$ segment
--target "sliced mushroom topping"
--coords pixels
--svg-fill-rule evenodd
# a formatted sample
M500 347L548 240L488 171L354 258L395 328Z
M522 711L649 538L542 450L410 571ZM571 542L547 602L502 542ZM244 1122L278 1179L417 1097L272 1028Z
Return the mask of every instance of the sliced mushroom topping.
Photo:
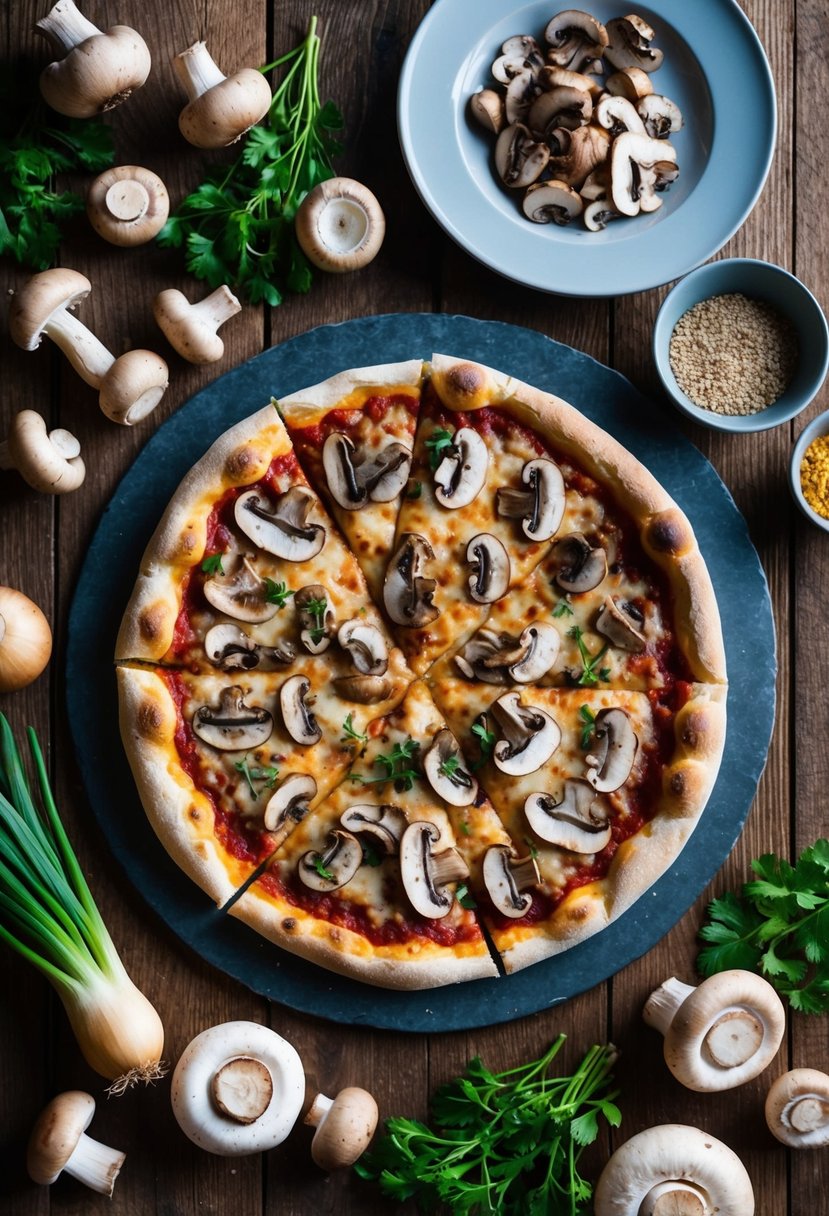
M402 537L400 546L390 561L384 581L384 604L389 617L394 623L419 629L437 618L440 610L432 603L437 581L422 576L421 571L425 562L434 559L434 553L428 541L417 533L405 533Z
M539 869L535 860L531 855L520 859L509 845L493 845L484 854L482 874L485 887L496 909L513 920L524 916L532 906L532 895L527 892L540 883Z
M248 491L237 498L234 510L235 521L242 532L264 550L286 560L305 561L319 553L325 541L325 527L307 523L307 516L316 502L315 494L301 486L295 486L277 497L273 504L257 490Z
M402 882L408 898L417 912L426 918L439 919L448 914L454 901L454 893L447 889L450 883L461 881L468 877L468 868L456 848L448 848L437 854L432 853L432 848L440 838L440 831L436 825L427 821L417 821L406 828L400 843L400 867Z
M550 160L550 148L544 143L539 143L534 140L528 128L520 122L512 122L510 126L504 128L499 135L495 147L495 169L506 186L512 188L525 188L538 179Z
M595 110L595 120L604 128L610 131L614 137L627 131L641 134L645 134L645 125L642 118L633 103L625 97L620 95L606 94L599 102Z
M644 624L644 615L634 603L607 595L596 618L596 629L611 641L616 647L635 653L640 653L646 649L647 641L641 630Z
M460 807L472 805L478 793L478 781L465 769L457 742L451 732L444 728L437 733L431 745L423 757L423 771L434 791L450 805Z
M497 633L482 627L455 658L456 665L468 679L497 684L534 682L542 678L556 661L560 646L558 631L546 622L538 622L526 628L517 639L506 632Z
M290 677L282 684L279 695L281 710L286 731L295 742L303 746L312 746L319 742L322 736L322 731L306 700L311 687L309 679L301 674Z
M553 180L536 183L528 188L522 204L522 209L527 218L536 223L547 223L551 222L564 227L583 212L583 201L578 193L565 183Z
M321 892L331 892L344 886L354 877L363 860L363 852L359 841L349 832L336 829L328 834L326 849L320 852L310 851L303 855L298 863L297 872L303 884L313 890Z
M596 792L605 793L615 791L626 781L632 770L638 746L638 740L630 716L625 710L615 707L599 711L595 716L594 733L596 748L585 757L587 768L586 779Z
M355 674L333 678L332 682L338 694L342 699L362 704L375 704L386 700L391 696L394 689L393 681L384 676L361 674Z
M606 30L609 40L604 53L605 58L617 69L624 69L637 67L648 73L654 72L661 66L664 52L651 46L656 33L642 18L632 13L625 17L612 19L607 25Z
M506 123L505 105L503 96L493 89L485 88L470 96L470 111L477 121L489 132L498 135Z
M493 535L486 533L479 533L468 542L466 553L466 559L472 570L468 583L470 597L477 603L493 603L505 594L509 586L511 571L510 559L504 545Z
M530 541L545 541L551 539L558 529L564 514L566 499L564 479L557 465L549 459L539 458L527 462L522 469L522 483L530 488L522 491L506 487L498 488L496 495L496 509L499 516L521 520L523 533Z
M214 608L228 616L249 623L260 623L271 619L278 610L277 604L268 602L265 598L265 585L252 563L250 555L242 555L233 575L215 576L205 581L203 588L204 596Z
M597 798L593 789L581 780L565 779L561 800L556 802L551 794L544 792L531 793L525 801L524 810L528 822L534 833L542 840L573 852L585 854L600 852L610 842L612 830L608 820L608 807Z
M554 719L545 711L535 706L521 704L521 693L511 692L498 698L490 707L490 711L499 728L500 736L493 749L493 761L497 768L508 775L521 776L534 772L549 760L561 741L561 731Z
M650 94L639 101L636 107L637 113L643 123L644 131L651 137L657 139L665 139L681 128L683 121L680 109L674 102L662 95Z
M393 500L401 491L407 480L411 463L411 452L402 444L393 441L381 450L374 459L358 458L355 454L355 446L350 437L340 432L333 432L326 438L323 448L323 465L329 490L336 502L346 510L359 510L370 501L384 502Z
M649 211L661 206L662 201L657 192L663 190L677 174L675 149L666 140L655 140L647 136L628 132L621 135L614 141L611 160L611 196L614 206L620 213L630 216L638 214L640 210Z
M329 646L336 629L336 622L326 588L319 584L312 584L302 588L295 593L294 603L300 618L300 641L308 652L316 655L324 652Z
M544 138L548 131L558 128L574 130L590 121L593 111L593 103L590 93L582 89L559 85L548 91L541 93L534 102L528 113L527 124L533 134L540 138Z
M383 676L388 668L388 649L382 633L376 626L359 618L353 618L340 625L337 635L337 639L341 647L348 652L351 662L358 672L366 675Z
M208 705L201 706L195 711L192 722L192 728L197 737L216 749L224 751L253 750L266 742L273 731L273 716L263 708L245 705L243 689L237 685L221 690L218 709Z
M560 12L552 18L546 27L544 37L550 48L547 53L548 62L577 71L583 70L581 65L601 56L608 43L608 31L605 26L589 14L579 10L570 9Z
M528 68L513 78L506 87L505 104L505 114L508 123L512 124L523 123L541 88L536 73Z
M568 593L582 593L592 590L602 582L607 573L607 553L601 545L592 547L584 535L577 532L566 535L555 542L550 554L557 565L557 570L553 578L558 586Z
M491 70L493 76L498 82L506 85L514 78L528 72L537 74L544 67L544 59L539 45L531 35L516 35L507 39L502 46L502 54L493 62Z
M354 834L367 834L373 837L387 855L395 855L399 850L401 838L408 825L408 819L405 811L399 806L392 804L357 804L349 807L342 815L340 821L343 827Z
M605 228L608 223L615 219L621 218L620 214L607 199L601 199L589 203L584 209L583 218L585 226L591 231L599 231Z
M217 667L225 671L237 669L248 670L255 668L263 671L278 669L291 663L295 656L295 651L290 642L284 641L273 647L269 647L259 644L238 626L229 624L220 624L211 628L205 636L204 645L208 659Z
M294 826L302 821L309 809L310 803L317 794L317 783L311 774L301 773L287 773L267 803L264 813L264 826L266 831L273 834L272 846L276 847L282 843Z
M554 178L578 189L592 171L607 160L611 152L612 138L608 130L593 124L575 129L569 135L569 139L561 148L561 153L550 157L547 167Z
M523 656L507 668L513 681L520 683L532 683L542 679L555 663L560 649L560 636L555 627L545 622L539 621L523 630L519 638L519 645L526 650Z
M447 508L455 509L468 505L476 498L485 484L489 461L489 454L483 438L473 428L463 427L457 430L450 444L443 449L442 458L433 474L436 500Z
M605 87L609 93L624 97L635 105L641 98L653 93L653 86L648 74L638 67L631 67L615 72L608 76L605 82Z

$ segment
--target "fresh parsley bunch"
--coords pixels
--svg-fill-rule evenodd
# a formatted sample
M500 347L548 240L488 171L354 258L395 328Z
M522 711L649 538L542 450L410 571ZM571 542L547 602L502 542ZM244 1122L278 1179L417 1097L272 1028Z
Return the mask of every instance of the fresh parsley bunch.
M793 1009L806 1013L829 1012L829 839L820 839L803 851L794 866L772 853L751 862L756 879L745 883L740 894L729 892L709 904L707 921L699 931L699 938L709 943L698 954L697 967L704 977L733 967L761 973L789 1002Z
M330 159L342 150L337 137L343 126L342 115L333 103L321 104L318 87L319 38L316 32L317 17L311 17L307 36L296 48L261 70L285 67L285 74L274 92L268 116L245 135L241 154L230 167L217 165L208 170L204 181L185 199L163 227L157 239L162 246L185 247L187 269L214 289L224 283L245 294L251 302L264 301L272 306L280 305L284 291L307 292L311 283L311 269L295 238L293 221L299 205L313 187L335 175Z
M55 261L61 236L61 223L84 208L83 198L73 192L55 190L53 180L57 174L75 171L98 173L113 164L114 154L110 129L98 119L68 119L48 110L32 82L32 73L7 71L0 87L0 255L8 254L19 263L36 270L45 270Z
M612 1126L618 1126L622 1117L613 1100L617 1092L608 1092L616 1050L611 1045L591 1047L572 1077L550 1076L550 1066L566 1038L561 1034L540 1059L501 1073L491 1073L478 1058L471 1060L464 1074L437 1091L432 1104L433 1127L401 1116L386 1120L386 1135L353 1167L361 1177L379 1182L382 1192L400 1202L415 1197L422 1212L446 1210L457 1216L587 1216L593 1187L579 1175L577 1165L582 1149L597 1138L600 1115Z

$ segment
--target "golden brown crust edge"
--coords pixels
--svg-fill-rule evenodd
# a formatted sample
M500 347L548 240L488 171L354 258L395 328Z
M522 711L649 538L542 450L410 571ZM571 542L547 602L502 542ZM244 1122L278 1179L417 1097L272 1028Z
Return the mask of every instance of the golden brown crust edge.
M675 627L695 680L714 683L726 683L726 662L719 611L710 577L688 519L653 475L615 439L562 399L481 364L436 353L430 361L437 390L450 409L478 409L494 399L555 446L567 453L601 483L613 487L619 503L637 522L643 547L668 580L675 599Z
M353 392L365 387L404 387L419 388L423 372L423 362L419 358L401 362L344 370L322 382L278 399L278 406L288 426L292 428L299 428L312 424L336 407Z

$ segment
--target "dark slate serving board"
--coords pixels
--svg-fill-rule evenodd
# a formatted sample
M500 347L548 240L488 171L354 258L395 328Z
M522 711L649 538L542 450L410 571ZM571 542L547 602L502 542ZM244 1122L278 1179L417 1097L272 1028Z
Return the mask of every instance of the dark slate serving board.
M67 701L79 766L93 810L119 862L155 912L203 958L267 998L334 1021L410 1031L448 1031L498 1023L551 1007L601 982L653 947L686 911L726 859L743 826L765 762L774 716L775 636L767 583L741 514L710 464L674 427L672 414L654 408L626 379L583 354L529 330L498 323L441 314L398 314L363 318L318 328L269 350L206 386L150 437L103 514L80 574L68 622ZM565 398L615 436L652 470L690 517L712 575L723 620L730 680L728 733L721 773L698 828L674 865L620 920L583 945L513 976L412 993L382 991L331 974L283 952L220 911L173 864L153 834L138 800L118 734L116 693L111 657L119 621L132 589L142 551L180 479L219 434L275 396L284 396L346 368L432 355L436 351L481 361Z

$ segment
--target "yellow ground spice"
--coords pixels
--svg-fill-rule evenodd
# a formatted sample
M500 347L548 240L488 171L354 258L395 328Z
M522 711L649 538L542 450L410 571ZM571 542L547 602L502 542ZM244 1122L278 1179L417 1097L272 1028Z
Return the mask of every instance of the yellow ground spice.
M801 486L807 503L815 512L825 518L829 519L829 434L816 437L809 445L802 460L800 471Z

